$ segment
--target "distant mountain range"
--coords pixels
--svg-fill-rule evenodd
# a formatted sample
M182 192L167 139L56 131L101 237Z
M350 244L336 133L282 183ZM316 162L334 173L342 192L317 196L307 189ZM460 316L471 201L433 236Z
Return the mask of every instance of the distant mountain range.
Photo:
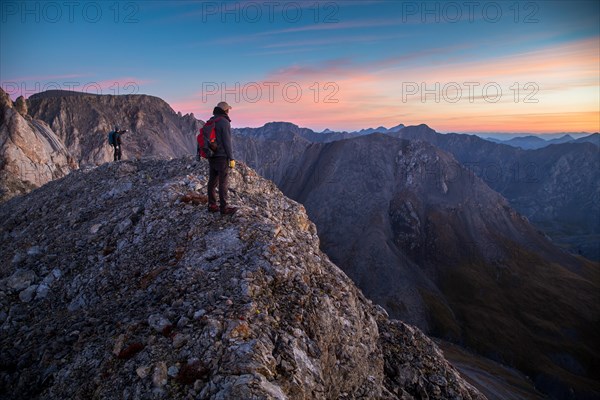
M590 135L576 139L570 135L565 135L559 138L551 139L546 139L540 136L532 136L534 135L513 138L506 140L501 140L489 137L484 139L497 143L506 144L514 147L518 147L524 149L539 149L553 144L572 143L582 143L586 142L596 144L594 145L600 146L600 133L595 133Z
M548 140L559 139L565 136L570 136L575 139L584 138L582 137L590 136L594 132L568 132L546 133L536 133L538 134L524 132L520 133L496 132L455 132L453 133L474 134L485 139L494 139L503 141L508 140L515 138L530 136L538 136L543 139Z
M339 133L349 133L353 135L366 135L374 133L393 133L399 131L406 126L404 124L400 124L395 126L388 129L380 125L378 128L372 128L362 129L357 131L347 132L346 131L340 132L336 132L329 129L326 129L320 133L328 134Z
M574 142L578 143L587 142L593 143L600 146L600 133L586 134L582 133L562 134L549 134L533 135L529 134L520 135L501 133L494 134L484 133L477 133L476 135L486 140L497 143L504 144L525 149L536 149L545 147L552 144L557 144ZM369 128L351 132L343 131L336 131L328 129L323 130L320 134L335 135L348 135L345 137L351 137L375 133L385 133L383 134L397 133L401 130L406 127L403 123L390 128L382 126L375 128Z
M559 248L547 235L559 240L572 251L593 258L599 254L597 237L600 231L599 147L591 143L562 143L531 151L486 140L473 135L439 134L425 125L404 127L400 125L380 133L356 132L317 132L286 122L271 122L262 127L235 129L234 146L237 159L248 163L263 176L274 181L286 195L303 204L317 226L322 249L356 282L366 295L386 308L393 317L401 318L494 359L516 367L533 378L538 387L560 399L572 392L581 397L599 393L600 350L596 342L600 318L600 272L597 264ZM195 135L202 122L189 115L176 114L163 100L149 96L89 96L46 92L26 100L15 125L8 125L7 132L15 138L26 120L46 124L78 166L94 166L110 160L111 150L106 144L106 134L115 123L132 131L125 137L124 158L158 157L166 158L195 153ZM13 151L14 141L4 141L2 149ZM5 104L5 116L18 106ZM11 166L4 163L0 171L9 171Z

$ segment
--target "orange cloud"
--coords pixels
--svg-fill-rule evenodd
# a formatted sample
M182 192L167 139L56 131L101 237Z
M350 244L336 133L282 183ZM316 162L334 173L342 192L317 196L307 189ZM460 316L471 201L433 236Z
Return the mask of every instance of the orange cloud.
M511 132L520 133L524 132L537 133L580 132L597 132L600 125L600 114L595 111L583 111L581 112L553 113L500 115L472 116L474 117L464 116L456 119L460 121L462 128L461 130L457 130L454 123L452 123L453 117L441 118L430 125L435 129L442 132ZM589 128L596 126L595 130Z

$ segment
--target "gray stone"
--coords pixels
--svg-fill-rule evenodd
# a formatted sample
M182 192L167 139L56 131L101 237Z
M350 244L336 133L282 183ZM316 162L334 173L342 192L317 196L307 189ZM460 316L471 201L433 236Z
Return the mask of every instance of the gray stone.
M189 339L189 336L182 334L176 334L173 338L173 347L177 349L182 347L182 346L186 344Z
M36 292L36 299L42 299L46 298L50 290L49 286L48 286L45 284L41 284L37 287Z
M20 291L24 289L29 287L36 277L33 271L21 269L17 269L7 280L7 286L13 290Z
M151 368L147 366L141 366L136 369L136 374L138 375L140 379L145 379L149 374L151 370Z
M43 249L39 246L31 246L27 251L27 255L33 257L41 255L43 253Z
M16 265L18 265L22 263L22 262L26 260L26 258L21 252L17 252L14 256L11 262Z
M165 328L170 325L171 325L171 322L165 317L159 314L154 314L149 316L147 321L150 326L156 331L160 333L162 333Z
M170 366L167 371L168 376L173 378L176 377L179 371L179 368L176 366Z
M168 376L166 363L163 360L155 365L153 374L152 379L153 385L158 388L161 388L167 384Z
M19 299L23 302L28 303L32 301L36 293L36 291L38 287L37 285L32 285L20 292L19 297Z

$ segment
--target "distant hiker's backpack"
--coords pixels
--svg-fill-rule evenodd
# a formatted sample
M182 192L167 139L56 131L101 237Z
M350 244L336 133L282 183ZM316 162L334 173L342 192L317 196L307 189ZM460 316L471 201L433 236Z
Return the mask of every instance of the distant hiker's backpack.
M200 156L204 158L212 157L217 150L218 147L216 137L215 124L222 118L220 117L209 119L201 129L197 137L198 145L198 151Z
M115 131L111 131L108 135L108 142L111 146L116 144L116 140L115 139L116 133Z

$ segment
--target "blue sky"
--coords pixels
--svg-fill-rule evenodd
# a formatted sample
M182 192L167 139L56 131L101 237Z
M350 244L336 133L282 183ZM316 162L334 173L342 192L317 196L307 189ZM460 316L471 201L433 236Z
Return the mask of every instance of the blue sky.
M233 105L234 126L258 126L273 120L285 120L315 129L352 130L370 126L425 123L440 131L471 132L536 132L599 131L600 91L599 74L600 53L599 2L590 1L355 1L202 1L112 1L88 2L4 1L0 7L0 85L14 98L50 88L72 89L105 94L147 93L164 99L177 111L193 113L202 120L222 98Z

